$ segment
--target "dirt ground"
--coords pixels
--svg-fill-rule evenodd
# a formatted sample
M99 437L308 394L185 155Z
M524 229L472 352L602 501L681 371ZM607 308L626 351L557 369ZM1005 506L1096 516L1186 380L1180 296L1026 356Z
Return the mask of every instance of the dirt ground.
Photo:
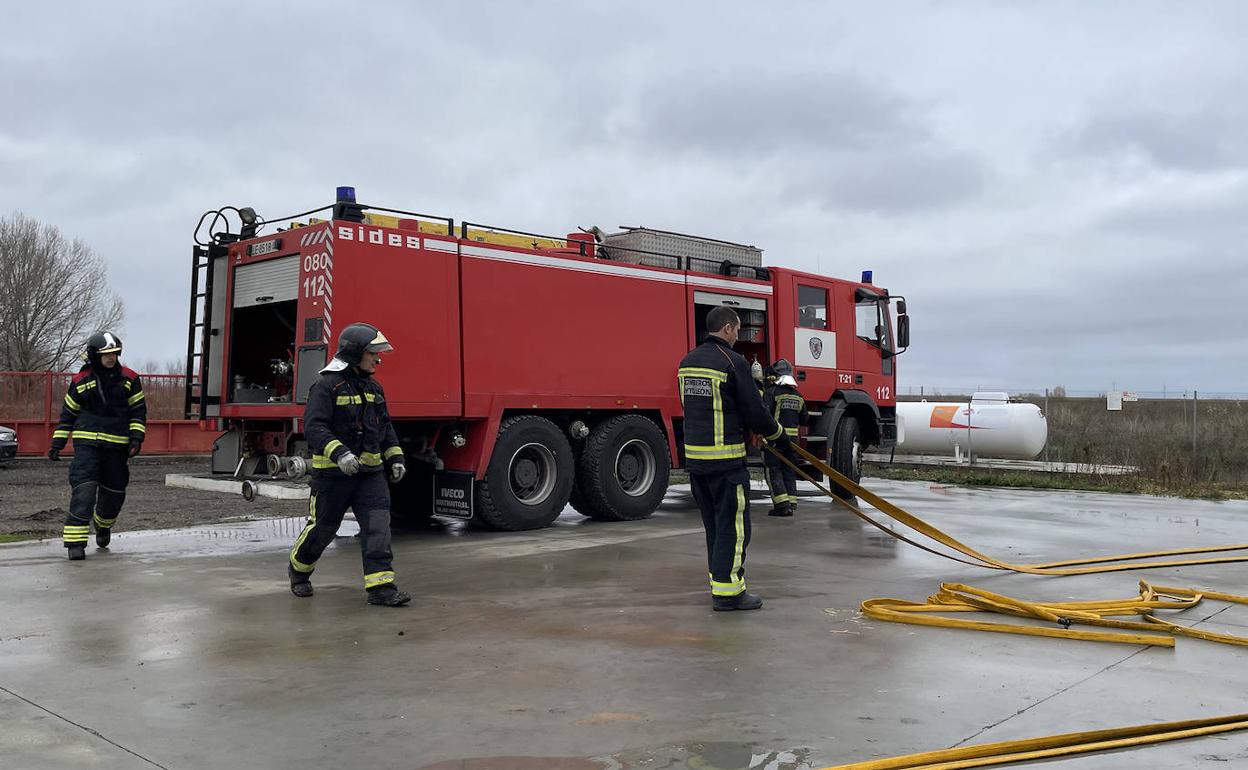
M131 477L126 501L116 526L118 531L173 528L232 519L301 515L306 509L306 502L260 498L250 504L237 494L226 494L170 488L164 485L165 475L171 473L208 473L208 458L169 458L140 456L130 462ZM0 535L60 538L69 496L68 461L54 462L44 459L24 459L0 465Z

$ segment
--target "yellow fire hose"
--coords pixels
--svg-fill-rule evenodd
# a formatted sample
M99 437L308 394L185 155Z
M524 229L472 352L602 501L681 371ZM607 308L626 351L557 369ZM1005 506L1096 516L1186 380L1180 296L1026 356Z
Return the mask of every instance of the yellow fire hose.
M791 447L797 454L839 486L868 503L884 514L916 532L973 560L969 561L931 548L893 531L859 509L856 505L835 495L829 488L813 478L789 458L769 445L763 446L798 474L860 519L893 537L948 559L975 566L1030 574L1054 576L1089 574L1132 570L1248 561L1248 555L1228 556L1156 561L1140 561L1162 557L1248 550L1248 544L1199 547L1114 555L1035 564L1015 564L999 560L976 550L868 490L837 471L794 442Z
M885 598L863 601L863 614L885 621L1047 637L1174 647L1176 635L1248 647L1248 638L1190 628L1153 616L1155 610L1184 610L1206 599L1248 604L1248 596L1155 585L1140 580L1140 595L1129 599L1063 602L1031 602L956 583L946 583L924 603ZM1162 743L1248 729L1248 713L1228 716L1071 733L934 751L827 767L821 770L951 770L998 765ZM974 566L1031 574L1055 576L1247 561L1248 555L1143 562L1161 557L1222 552L1248 549L1248 544L1145 552L1026 565L1004 562L977 551L850 480L795 443L793 450L829 479L899 523L970 559L935 550L888 528L837 495L769 445L764 447L801 476L863 521L896 538L943 557ZM933 613L991 612L1058 623L1062 628L1031 626L937 617ZM1122 632L1073 630L1075 624L1117 629ZM1113 619L1139 615L1143 622Z
M1213 718L1170 722L1064 734L927 752L827 767L821 770L950 770L1003 764L1132 747L1248 729L1248 714L1237 714Z

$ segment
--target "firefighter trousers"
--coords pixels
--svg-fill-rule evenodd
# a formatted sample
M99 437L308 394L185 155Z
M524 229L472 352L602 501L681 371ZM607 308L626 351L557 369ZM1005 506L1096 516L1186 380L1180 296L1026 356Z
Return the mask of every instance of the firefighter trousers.
M764 452L764 460L766 471L766 476L774 508L787 504L797 504L797 475L793 468L787 465L769 452ZM791 448L785 447L782 451L786 458L795 464L799 461Z
M76 442L68 473L71 490L69 510L64 523L63 542L66 547L83 546L88 542L92 523L97 530L113 528L125 499L129 476L127 446L116 447Z
M692 491L701 513L705 530L711 590L714 596L735 596L746 591L744 562L751 532L749 509L749 471L744 467L725 472L711 474L689 473Z
M310 575L324 550L333 540L348 508L352 510L359 525L365 588L370 589L393 583L395 576L392 567L390 523L390 498L385 472L361 472L349 477L316 475L312 477L308 521L292 547L289 559L291 567L298 572Z

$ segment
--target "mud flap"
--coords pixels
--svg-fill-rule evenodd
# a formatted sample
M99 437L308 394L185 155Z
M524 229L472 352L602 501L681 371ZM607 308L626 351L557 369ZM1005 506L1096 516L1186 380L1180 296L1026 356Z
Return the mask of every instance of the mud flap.
M434 475L433 504L433 514L463 519L471 519L473 514L473 500L475 475L470 472L450 470L435 470Z

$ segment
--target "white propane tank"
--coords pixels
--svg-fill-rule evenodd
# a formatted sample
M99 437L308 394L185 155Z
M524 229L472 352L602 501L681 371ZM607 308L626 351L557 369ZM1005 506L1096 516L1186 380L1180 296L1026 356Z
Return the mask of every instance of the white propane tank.
M1034 459L1043 451L1047 438L1047 421L1039 407L1029 403L1010 403L1005 392L976 392L969 404L953 402L897 402L897 415L899 426L898 451L907 454L960 454L988 458L1013 459Z

